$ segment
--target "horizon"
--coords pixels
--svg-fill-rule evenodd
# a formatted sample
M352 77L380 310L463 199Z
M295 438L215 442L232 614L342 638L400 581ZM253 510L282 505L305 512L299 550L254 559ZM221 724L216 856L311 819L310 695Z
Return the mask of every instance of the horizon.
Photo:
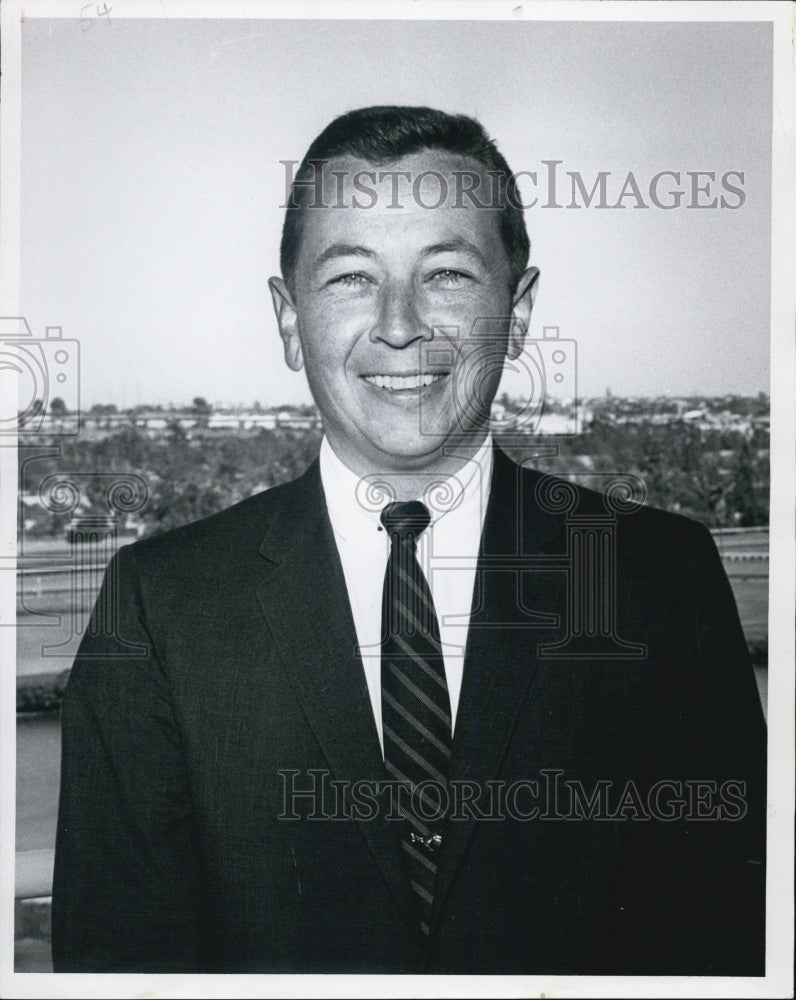
M261 398L250 401L212 400L205 396L196 395L189 402L172 399L163 402L145 401L125 405L107 400L86 404L75 411L66 409L66 412L76 412L80 415L88 415L101 407L113 406L120 413L144 409L167 411L196 409L196 400L201 399L211 410L248 410L265 412L281 409L304 409L308 407L318 409L313 399L298 403L286 400L275 402L264 402ZM619 402L642 402L700 400L767 400L770 404L770 394L763 389L755 393L728 392L724 393L701 393L696 391L684 393L624 394L607 391L601 395L580 395L568 401L569 405L610 401ZM523 404L524 397L498 391L494 403L504 405L502 401L505 395L509 404ZM55 396L53 403L59 398Z

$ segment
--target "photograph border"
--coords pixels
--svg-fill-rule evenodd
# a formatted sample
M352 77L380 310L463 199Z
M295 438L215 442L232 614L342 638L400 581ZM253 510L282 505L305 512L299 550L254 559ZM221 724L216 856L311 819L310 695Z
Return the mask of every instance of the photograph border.
M796 602L794 524L796 429L796 370L793 335L796 312L796 220L794 130L794 73L790 44L794 5L774 0L700 3L693 0L630 3L594 2L467 3L391 1L380 4L343 0L329 7L320 0L266 3L213 0L106 0L115 18L222 18L475 20L771 22L774 33L773 49L771 283L771 440L768 727L769 765L766 973L764 978L685 977L425 976L273 976L46 974L13 972L13 918L15 781L15 639L13 627L0 629L0 796L0 996L172 996L454 996L698 996L779 997L792 992L793 942L794 606ZM80 15L81 3L5 0L2 6L2 76L0 96L0 316L19 316L20 270L21 21L28 18L73 18ZM0 625L13 623L16 604L17 466L14 446L0 448Z

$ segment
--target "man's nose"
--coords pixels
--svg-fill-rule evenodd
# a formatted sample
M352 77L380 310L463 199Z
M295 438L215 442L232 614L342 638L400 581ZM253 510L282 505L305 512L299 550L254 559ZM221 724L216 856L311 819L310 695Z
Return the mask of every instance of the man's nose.
M388 283L382 287L377 318L370 335L373 342L380 340L395 348L403 348L418 340L431 340L432 331L429 325L424 323L418 310L412 288L404 283Z

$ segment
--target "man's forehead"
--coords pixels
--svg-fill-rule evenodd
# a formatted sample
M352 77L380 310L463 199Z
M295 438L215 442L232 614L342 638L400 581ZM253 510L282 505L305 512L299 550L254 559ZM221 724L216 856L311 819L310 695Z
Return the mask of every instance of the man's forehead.
M481 206L486 210L499 207L498 174L471 157L441 149L425 149L391 160L372 161L351 155L334 157L318 166L313 181L322 183L323 205L338 210L346 207L373 210L419 209L425 211L446 207L461 209ZM304 205L312 204L306 194L316 194L317 188L304 191Z
M302 214L300 247L297 259L301 266L316 269L336 256L368 255L401 268L439 252L466 252L488 270L504 271L509 265L501 233L501 211L498 193L499 179L472 158L444 150L426 149L388 161L374 162L350 155L331 158L317 165L315 177L303 178L301 192Z

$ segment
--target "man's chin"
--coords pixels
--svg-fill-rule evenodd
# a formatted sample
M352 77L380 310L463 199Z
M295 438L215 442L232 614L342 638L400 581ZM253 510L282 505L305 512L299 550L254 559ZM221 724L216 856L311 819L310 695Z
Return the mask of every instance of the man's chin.
M437 466L454 453L476 449L483 442L488 428L478 428L466 432L462 431L434 434L416 435L410 438L400 437L379 440L374 442L383 468L411 471Z
M395 426L391 428L380 427L380 433L374 434L372 425L369 434L358 428L355 435L349 426L345 434L327 425L325 429L330 444L338 456L351 471L361 476L383 473L409 474L429 472L446 474L453 471L480 447L488 432L488 425L464 429L447 427L436 432L419 433L416 427L411 430Z

